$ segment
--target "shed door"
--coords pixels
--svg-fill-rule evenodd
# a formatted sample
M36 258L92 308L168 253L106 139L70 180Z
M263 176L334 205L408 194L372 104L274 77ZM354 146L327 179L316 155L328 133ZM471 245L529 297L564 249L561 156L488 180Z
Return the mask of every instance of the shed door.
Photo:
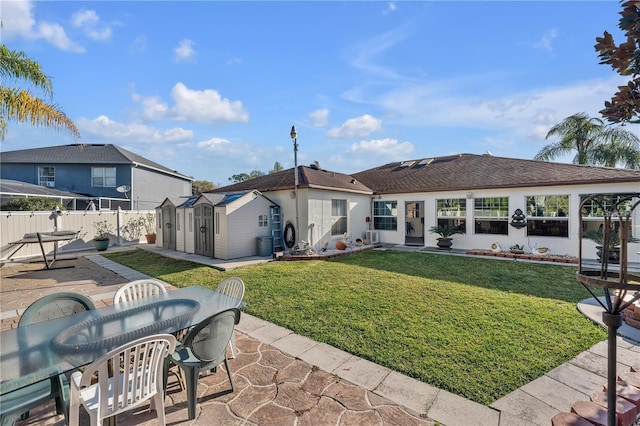
M163 247L174 250L176 249L176 228L175 230L176 215L175 206L163 206L162 209L162 217L164 221L163 228Z
M202 204L194 207L194 214L195 254L212 257L214 252L213 247L213 206L206 204Z

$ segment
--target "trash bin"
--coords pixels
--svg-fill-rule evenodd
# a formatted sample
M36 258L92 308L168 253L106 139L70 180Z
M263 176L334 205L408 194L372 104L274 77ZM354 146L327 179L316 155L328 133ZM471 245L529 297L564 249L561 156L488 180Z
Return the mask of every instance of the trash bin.
M272 237L269 236L257 237L258 256L263 257L267 257L272 255Z

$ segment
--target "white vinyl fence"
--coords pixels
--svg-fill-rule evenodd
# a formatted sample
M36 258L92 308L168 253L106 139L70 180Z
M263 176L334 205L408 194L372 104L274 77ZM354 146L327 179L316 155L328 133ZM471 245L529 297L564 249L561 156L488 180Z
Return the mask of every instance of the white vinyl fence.
M136 228L127 225L140 218L145 218L151 213L155 219L155 210L143 211L119 210L115 211L62 211L57 213L53 211L26 212L0 211L0 259L7 259L10 255L12 259L37 255L41 255L39 244L27 244L14 254L10 254L19 247L10 243L18 241L27 234L33 234L37 232L49 232L57 230L75 231L79 232L74 240L58 242L58 253L62 253L83 250L94 249L93 239L96 235L95 223L104 221L108 222L112 230L110 234L110 246L142 243L146 243L144 228L138 228L140 232L136 234L129 231ZM47 254L51 254L54 247L53 243L45 243L44 247Z

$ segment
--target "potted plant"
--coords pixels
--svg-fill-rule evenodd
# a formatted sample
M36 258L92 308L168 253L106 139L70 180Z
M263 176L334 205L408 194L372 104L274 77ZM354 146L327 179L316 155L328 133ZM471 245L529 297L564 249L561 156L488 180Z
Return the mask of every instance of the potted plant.
M611 232L607 243L605 240L604 232L600 229L592 229L585 232L583 236L595 242L596 244L597 256L600 261L602 260L603 251L608 252L608 263L617 264L620 262L620 238L619 231ZM640 240L629 235L628 242L632 243L640 242ZM604 250L605 245L607 246Z
M155 214L151 213L147 213L145 217L141 219L145 228L146 233L145 236L148 244L155 244L156 239L155 224Z
M99 251L103 251L107 249L110 241L109 236L113 231L112 225L108 221L104 220L97 222L93 223L93 225L96 230L96 235L93 240L95 248Z
M429 232L434 233L441 236L437 239L437 245L439 249L444 250L451 250L452 244L452 236L456 234L463 234L458 228L447 225L438 225L432 226L429 230Z

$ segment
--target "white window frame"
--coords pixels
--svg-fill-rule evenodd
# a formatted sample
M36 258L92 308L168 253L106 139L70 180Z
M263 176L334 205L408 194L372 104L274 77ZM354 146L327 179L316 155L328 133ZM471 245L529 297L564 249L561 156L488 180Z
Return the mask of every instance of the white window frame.
M342 236L346 233L348 233L348 208L349 204L347 199L331 199L331 236ZM344 230L341 224L344 221Z
M91 187L116 187L116 176L117 174L116 167L91 167ZM112 172L113 176L109 175L108 176L108 172ZM101 182L96 181L100 178Z
M55 188L55 167L51 166L38 166L38 185L51 188Z

